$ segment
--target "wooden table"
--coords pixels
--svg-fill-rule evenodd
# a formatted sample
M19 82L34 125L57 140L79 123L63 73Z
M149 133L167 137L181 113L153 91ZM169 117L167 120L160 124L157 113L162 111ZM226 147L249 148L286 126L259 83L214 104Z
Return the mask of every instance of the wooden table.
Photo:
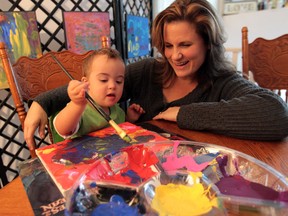
M1 205L0 210L0 215L6 216L10 215L12 216L16 216L20 215L27 216L34 215L34 213L31 206L25 190L21 180L19 176L17 178L4 187L4 188L0 189L0 201Z
M267 142L246 140L242 140L229 137L212 133L195 131L187 130L180 129L175 123L164 121L150 121L149 123L154 125L166 131L183 136L191 140L199 142L204 142L214 144L231 148L242 152L252 156L266 163L277 170L282 173L286 176L288 176L288 162L287 158L288 154L288 138L282 141L274 142ZM0 191L0 201L1 205L0 210L0 215L33 215L33 211L23 186L20 178L18 177L2 189Z

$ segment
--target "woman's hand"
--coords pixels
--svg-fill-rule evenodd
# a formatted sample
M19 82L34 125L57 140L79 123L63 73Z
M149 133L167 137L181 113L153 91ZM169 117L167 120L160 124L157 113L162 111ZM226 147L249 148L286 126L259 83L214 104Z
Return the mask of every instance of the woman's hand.
M46 126L48 122L48 118L46 113L42 107L37 102L33 102L29 109L26 117L24 123L24 138L30 150L35 150L35 144L34 135L37 128L38 126L38 130L39 136L43 139L45 136L45 126Z
M175 122L177 121L177 117L180 107L169 107L168 109L162 112L161 112L152 119L154 120L161 119Z
M134 103L132 104L127 108L127 112L126 121L133 123L137 121L142 114L146 112L145 111L140 105Z

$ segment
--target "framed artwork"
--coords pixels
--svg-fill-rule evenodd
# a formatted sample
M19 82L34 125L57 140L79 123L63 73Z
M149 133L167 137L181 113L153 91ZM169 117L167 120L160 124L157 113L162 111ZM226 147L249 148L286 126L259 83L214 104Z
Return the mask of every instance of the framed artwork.
M63 17L65 34L66 44L66 49L73 51L73 52L81 54L87 51L101 48L101 37L106 36L110 37L110 26L109 13L103 12L69 12L63 11Z
M148 18L137 16L131 15L127 15L126 18L126 22L127 42L127 46L128 58L138 57L141 56L148 55L150 51L150 42L149 37L150 39L149 21Z
M258 10L258 1L256 0L241 0L237 1L231 0L226 0L224 3L223 15L227 15L236 14L247 12L256 11Z
M40 57L42 54L40 39L37 24L35 11L31 11L29 12L0 12L0 41L5 43L8 54L11 64L15 63L19 57L23 56L27 56L33 58ZM0 89L9 88L5 73L3 68L2 61L0 61Z

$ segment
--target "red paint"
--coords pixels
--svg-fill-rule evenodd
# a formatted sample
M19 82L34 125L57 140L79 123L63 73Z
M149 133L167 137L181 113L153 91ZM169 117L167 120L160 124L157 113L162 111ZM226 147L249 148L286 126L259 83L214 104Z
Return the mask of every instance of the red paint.
M105 183L114 183L118 185L136 186L140 185L159 173L155 170L152 170L153 165L154 165L158 162L158 158L156 156L153 152L143 145L139 144L122 149L119 153L112 157L110 162L104 159L100 160L95 165L86 175L87 177L97 181L98 184ZM119 170L115 173L111 168L110 163L113 163L113 166L120 167L124 164L121 170ZM135 173L135 178L125 175L130 172L131 172ZM123 161L119 156L121 153L124 156ZM124 158L128 162L123 163ZM118 161L113 160L117 157ZM125 152L125 154L122 153Z

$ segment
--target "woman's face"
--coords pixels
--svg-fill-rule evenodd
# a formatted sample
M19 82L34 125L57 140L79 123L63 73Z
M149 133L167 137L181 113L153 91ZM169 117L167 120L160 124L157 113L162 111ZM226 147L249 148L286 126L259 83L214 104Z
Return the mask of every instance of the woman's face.
M196 29L194 25L189 23L186 21L177 21L173 22L164 24L164 42L165 46L164 53L170 64L174 70L178 78L190 79L195 77L196 73L200 67L203 63L205 59L207 48L205 44L203 39L196 33Z

